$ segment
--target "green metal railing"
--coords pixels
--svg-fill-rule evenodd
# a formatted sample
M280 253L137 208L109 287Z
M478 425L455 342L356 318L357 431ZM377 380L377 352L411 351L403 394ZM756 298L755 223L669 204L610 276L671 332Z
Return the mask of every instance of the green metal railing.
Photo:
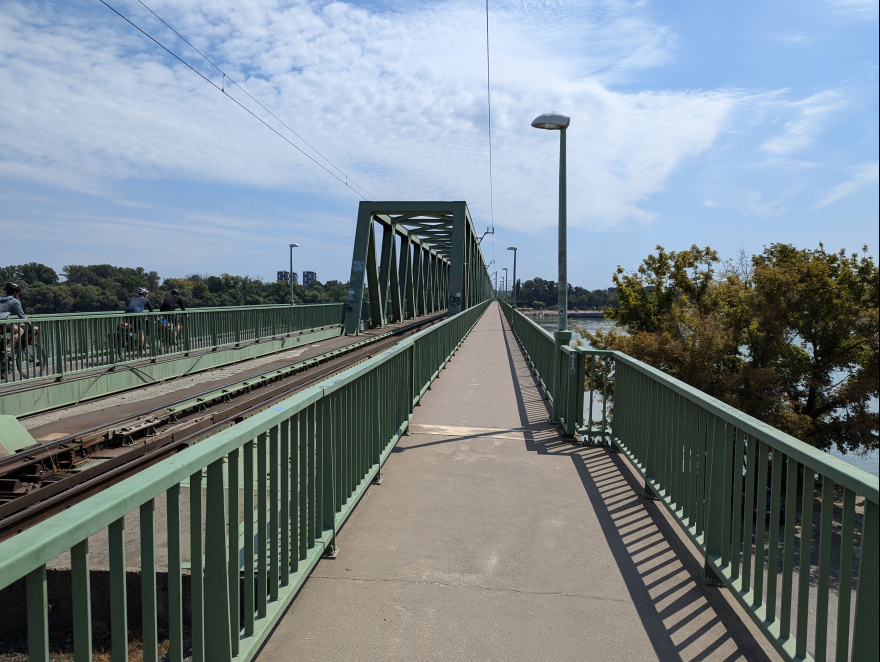
M271 338L318 328L341 326L345 313L345 304L291 305L225 308L205 308L174 312L127 315L116 313L100 313L89 315L34 316L24 323L20 320L0 321L0 343L12 351L0 365L0 384L31 380L60 379L73 373L125 364L146 359L157 359ZM31 324L39 329L34 337ZM15 338L15 328L23 331Z
M704 556L706 581L726 585L780 654L788 660L880 660L880 564L878 478L818 450L620 352L579 349L570 356L584 357L591 405L597 388L602 387L600 437L622 451L645 479L645 495L660 500ZM522 315L505 307L506 315L543 383L549 381L553 366L553 338ZM587 425L580 429L593 430L592 406ZM613 412L608 396L613 384Z
M589 425L584 424L584 385L587 375L586 349L567 346L559 347L560 357L554 356L557 349L553 335L503 301L499 302L506 317L518 339L543 388L559 417L559 423L568 435L579 434L591 436L604 434L604 427L598 431L593 429L592 416L593 397L589 400ZM554 375L554 365L561 366L560 375ZM595 380L591 371L589 377L591 385ZM592 361L588 364L592 371L595 367Z
M77 661L92 660L89 536L106 532L109 548L112 659L127 659L129 625L127 617L131 588L126 585L125 515L138 515L140 569L141 623L144 660L158 660L159 622L167 623L170 661L181 661L184 654L184 621L189 622L193 661L251 660L322 555L335 552L335 535L408 427L413 407L489 305L484 302L401 342L398 346L293 397L123 481L0 544L0 591L23 578L26 585L29 660L48 661L50 618L47 594L47 563L69 550L74 655ZM158 572L167 572L168 607L161 610L156 588ZM184 555L187 541L190 552L190 604L183 600ZM157 534L156 505L166 505L165 531ZM157 565L157 550L167 549L167 569Z

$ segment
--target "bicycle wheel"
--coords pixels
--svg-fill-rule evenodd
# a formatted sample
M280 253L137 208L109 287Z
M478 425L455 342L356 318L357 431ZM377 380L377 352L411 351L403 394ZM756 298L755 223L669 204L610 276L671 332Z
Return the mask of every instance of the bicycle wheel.
M46 353L42 348L39 343L33 343L30 347L33 365L39 374L43 375L50 372L50 365Z
M18 369L19 375L24 379L40 376L45 369L47 362L45 353L39 345L30 344L25 347L18 357L15 358L19 361Z

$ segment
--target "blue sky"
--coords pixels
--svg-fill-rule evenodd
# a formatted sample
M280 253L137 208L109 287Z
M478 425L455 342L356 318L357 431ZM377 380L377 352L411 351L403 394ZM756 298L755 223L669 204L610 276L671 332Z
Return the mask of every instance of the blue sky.
M752 254L771 242L857 251L865 244L878 255L878 13L876 0L701 2L490 1L494 205L490 207L484 2L275 2L271 0L144 0L299 136L292 135L165 28L136 0L107 1L189 62L225 94L170 57L97 0L1 2L0 14L0 264L40 261L60 270L66 264L107 263L156 269L163 277L223 272L269 278L288 264L288 242L297 241L294 269L314 269L320 280L347 280L359 196L344 184L346 175L379 200L466 200L480 232L494 221L495 233L482 243L488 260L512 268L508 245L518 245L518 276L556 279L557 134L529 127L535 115L552 109L572 116L568 140L569 281L588 288L608 287L617 264L632 270L658 244L677 251L697 242L732 258L740 248ZM320 159L301 139L320 151L342 183L289 143ZM288 144L229 99L236 98L286 136Z

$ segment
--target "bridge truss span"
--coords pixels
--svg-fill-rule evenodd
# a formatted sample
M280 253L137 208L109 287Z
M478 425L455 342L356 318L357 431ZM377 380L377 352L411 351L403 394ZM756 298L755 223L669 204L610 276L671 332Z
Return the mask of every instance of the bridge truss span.
M344 329L346 334L357 334L360 329L361 312L366 288L370 311L369 326L382 328L389 323L446 310L450 317L491 298L492 290L487 267L467 204L463 201L419 202L382 202L362 201L359 208Z

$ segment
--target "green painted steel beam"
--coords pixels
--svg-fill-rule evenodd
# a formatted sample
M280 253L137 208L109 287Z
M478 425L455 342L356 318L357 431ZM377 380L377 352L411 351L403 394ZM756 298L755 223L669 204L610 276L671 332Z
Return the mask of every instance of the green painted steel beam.
M21 450L37 443L29 433L13 415L0 415L0 458L13 454Z

